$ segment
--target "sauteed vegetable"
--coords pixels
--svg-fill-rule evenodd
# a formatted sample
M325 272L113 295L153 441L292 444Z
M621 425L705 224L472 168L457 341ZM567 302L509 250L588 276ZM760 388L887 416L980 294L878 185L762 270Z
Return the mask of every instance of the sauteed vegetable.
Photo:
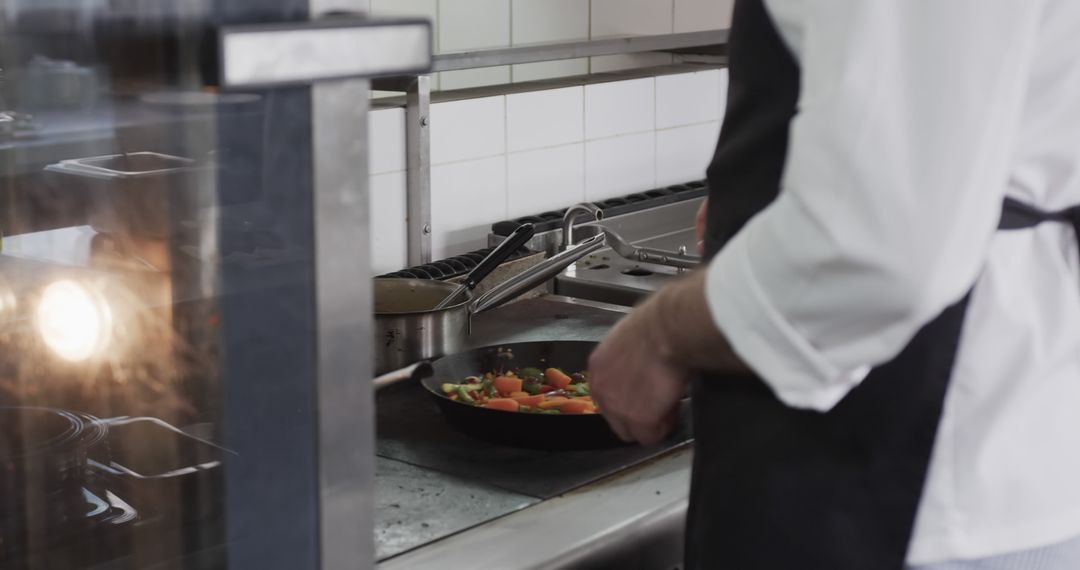
M594 414L599 412L589 393L588 372L568 374L557 368L540 369L529 367L501 373L487 372L482 377L470 376L460 384L446 383L442 385L442 392L452 400L476 406L512 412L547 414Z

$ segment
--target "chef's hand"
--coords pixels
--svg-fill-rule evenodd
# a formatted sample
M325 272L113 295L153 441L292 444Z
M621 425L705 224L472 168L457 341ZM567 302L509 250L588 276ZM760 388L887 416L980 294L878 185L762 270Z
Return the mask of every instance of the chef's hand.
M677 417L677 406L686 391L691 371L671 359L665 352L663 339L656 338L659 327L655 325L651 308L643 307L617 325L591 356L588 367L590 392L614 432L625 441L649 445L659 442L670 432Z
M673 428L679 402L684 395L692 375L700 371L745 372L746 368L713 322L705 297L705 271L698 271L687 278L659 291L614 328L593 353L588 363L590 392L614 431L623 439L648 445L660 441Z
M701 255L704 253L704 244L709 201L707 197L702 203L697 212L695 222L695 236L698 254Z

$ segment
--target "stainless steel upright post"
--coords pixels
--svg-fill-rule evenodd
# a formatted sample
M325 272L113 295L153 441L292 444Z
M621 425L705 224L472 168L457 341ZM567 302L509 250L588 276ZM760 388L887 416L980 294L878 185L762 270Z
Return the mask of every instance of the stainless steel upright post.
M374 560L373 527L374 501L374 403L369 378L373 365L371 350L372 326L372 293L369 255L369 232L367 142L368 79L315 83L312 88L313 113L315 245L318 334L318 402L320 505L319 515L322 569L370 568Z
M229 88L311 85L315 299L317 367L314 384L317 420L316 465L319 484L317 512L320 569L370 569L374 561L374 424L372 336L372 276L370 271L367 142L370 76L428 73L431 65L432 32L429 21L414 19L372 19L341 16L319 20L318 15L326 10L364 10L367 0L312 0L313 22L226 27L220 31L222 87Z
M407 180L407 207L408 265L413 266L429 263L432 259L431 190L430 123L430 76L420 75L410 83L407 92L406 116Z
M373 370L372 339L372 294L370 269L367 125L370 81L363 78L312 84L312 139L313 143L316 289L316 310L318 327L317 378L320 567L324 570L373 568L375 559L374 540L374 406L372 390L365 377ZM311 0L310 10L313 20L331 10L370 11L370 0Z

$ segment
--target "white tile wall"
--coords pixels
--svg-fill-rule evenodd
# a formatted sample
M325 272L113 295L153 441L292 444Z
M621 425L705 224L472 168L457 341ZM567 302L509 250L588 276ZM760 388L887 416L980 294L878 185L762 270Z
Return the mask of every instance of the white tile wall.
M499 96L440 103L431 106L431 159L434 164L488 157L503 154L505 150L505 97Z
M405 149L405 116L404 109L399 108L375 110L369 113L369 170L372 175L404 170L406 166Z
M439 47L441 52L454 52L482 48L505 47L510 45L510 0L444 0L439 3L440 42Z
M584 39L589 38L589 0L512 0L512 39L514 45Z
M376 14L420 16L432 19L436 52L448 52L623 35L681 32L729 26L733 0L371 0L371 10ZM674 60L669 54L635 54L597 57L587 61L547 62L489 69L439 73L433 79L432 88L449 90L585 74L670 64Z
M498 156L490 158L435 166L432 170L432 196L433 258L438 259L485 247L491 223L507 219L506 156Z
M565 207L584 200L584 146L581 142L570 145L517 153L508 154L508 217L517 217Z
M655 81L652 77L639 79L595 84L585 86L585 131L587 140L635 132L652 131L655 127Z
M705 178L705 170L713 155L716 146L720 125L719 120L707 123L657 131L656 136L657 170L656 168L657 187Z
M587 57L578 59L526 64L517 64L512 67L512 81L515 83L540 80L561 77L584 75L589 72L589 61Z
M432 113L433 243L436 257L442 258L485 246L489 225L498 220L560 208L585 200L593 201L701 178L715 148L726 92L726 74L719 72L699 72L672 77L664 76L433 104ZM375 268L382 273L402 268L405 262L405 189L403 131L403 110L378 110L371 114L372 224L376 236L372 252Z
M568 88L547 90L508 95L506 99L507 133L508 151L512 152L566 144L584 140L584 118L583 87L577 86Z
M729 28L734 0L674 0L674 32L687 32Z
M614 137L586 142L585 155L586 159L585 186L586 200L593 201L620 196L639 191L649 190L656 187L656 135L651 131L647 132Z
M718 120L720 111L720 103L723 99L720 88L721 82L719 70L709 70L695 73L661 76L656 78L657 115L656 124L658 129L687 125Z
M406 176L404 172L394 172L370 177L369 196L371 231L371 257L373 270L376 275L397 271L406 266L407 256L406 225L407 214L406 205Z
M591 33L593 38L612 36L638 34L658 34L671 33L673 29L673 7L672 0L591 0Z

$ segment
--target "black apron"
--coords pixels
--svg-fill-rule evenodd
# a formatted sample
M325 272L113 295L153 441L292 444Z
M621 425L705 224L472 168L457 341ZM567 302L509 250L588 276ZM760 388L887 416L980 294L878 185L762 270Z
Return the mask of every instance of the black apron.
M699 379L693 387L695 454L686 546L687 569L778 570L891 570L903 568L967 308L967 296L926 325L895 359L875 369L829 413L794 409L782 404L762 381L753 375L716 376ZM730 80L727 112L715 156L708 170L710 200L705 255L710 258L778 194L787 151L789 124L795 113L799 87L799 67L776 30L761 0L736 0L729 46ZM1068 221L1080 230L1080 210L1046 213L1006 199L1001 229L1030 228L1044 221Z

